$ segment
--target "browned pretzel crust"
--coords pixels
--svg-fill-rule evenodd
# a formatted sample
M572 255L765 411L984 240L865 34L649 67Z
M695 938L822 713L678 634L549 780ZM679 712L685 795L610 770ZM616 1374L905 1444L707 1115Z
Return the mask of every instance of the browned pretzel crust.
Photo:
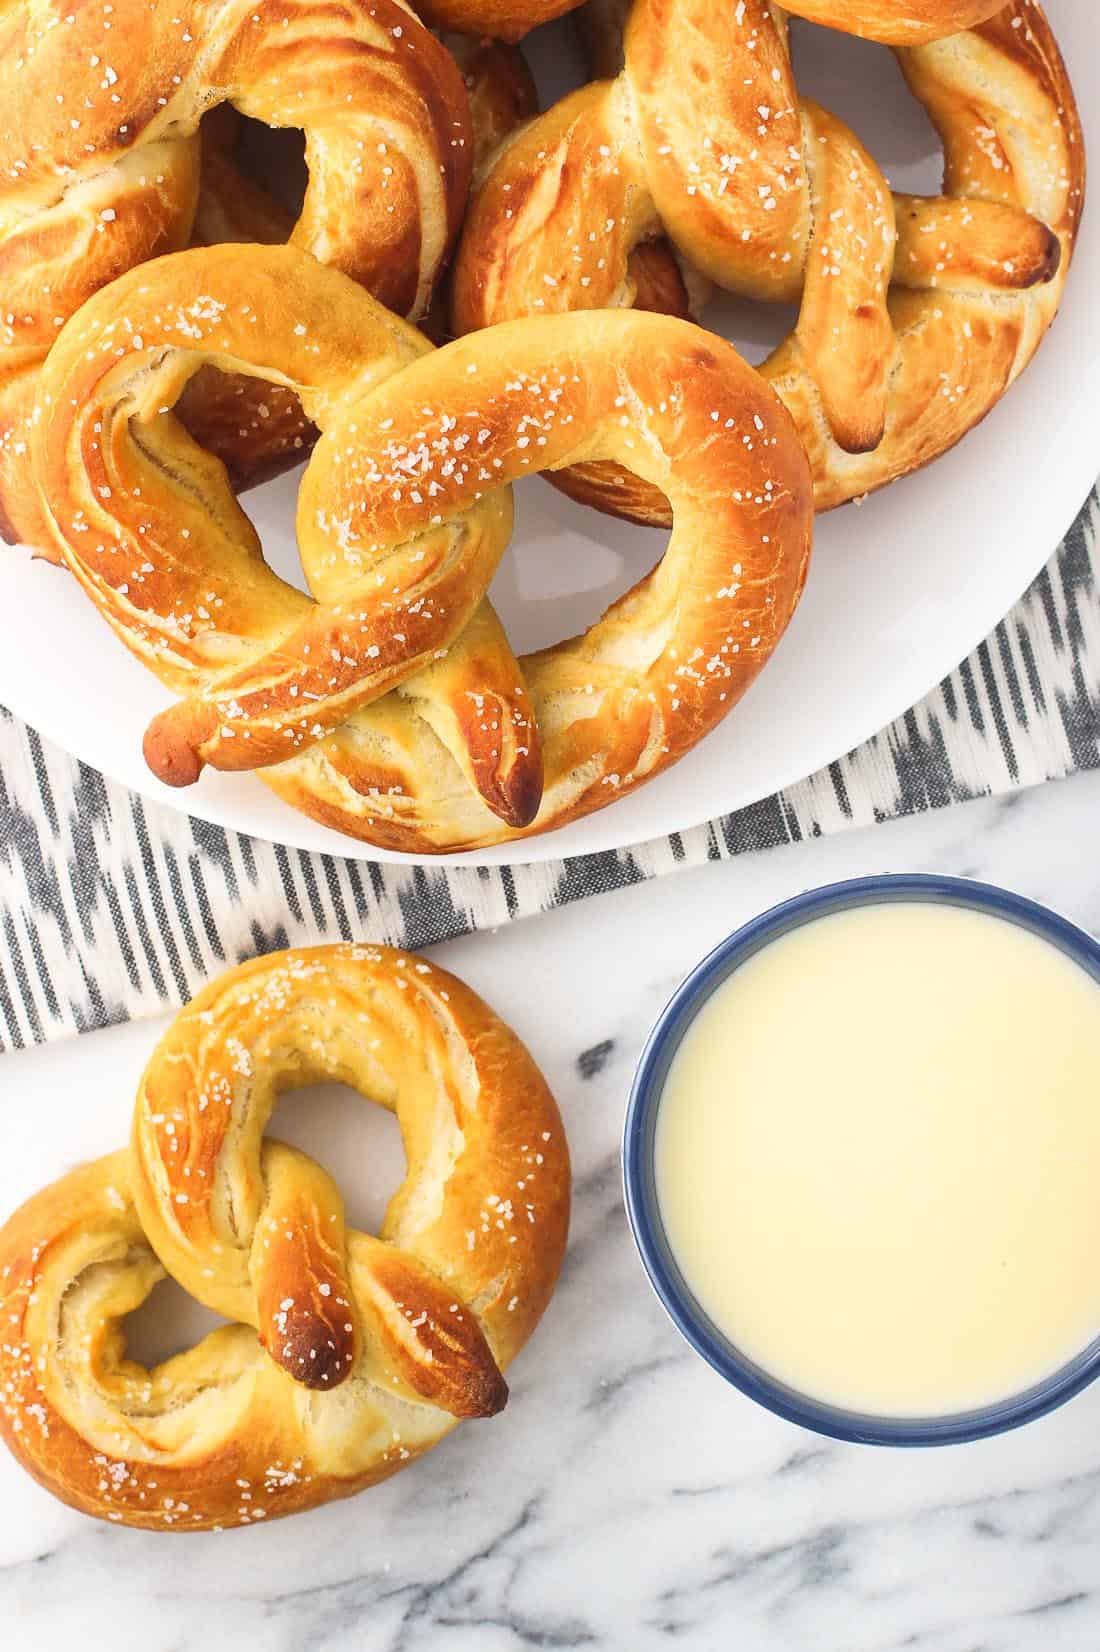
M553 826L601 807L674 762L727 714L767 661L790 619L806 574L812 523L809 470L791 421L774 394L729 345L683 320L628 311L526 319L436 350L351 282L292 248L223 246L186 251L133 270L94 297L63 330L43 369L33 467L59 552L116 633L182 699L153 721L144 746L153 771L171 784L189 784L204 766L252 770L307 813L372 842L420 852L463 848ZM484 595L511 530L511 480L590 457L629 465L670 499L676 524L663 561L584 634L517 662ZM272 574L218 464L193 444L170 409L188 378L209 363L288 385L323 432L302 481L297 537L313 601Z
M132 1148L80 1167L28 1201L0 1231L0 1433L25 1468L55 1496L89 1514L128 1525L173 1531L242 1526L297 1512L378 1483L430 1449L462 1419L492 1416L508 1398L502 1371L529 1338L551 1297L565 1247L569 1206L569 1160L561 1119L542 1076L519 1040L463 982L412 954L365 944L285 952L246 963L213 983L176 1019L152 1057L138 1093ZM263 1134L278 1093L324 1079L344 1081L397 1113L409 1166L376 1238L346 1227L340 1193L319 1163ZM151 1371L127 1358L123 1323L167 1270L196 1299L233 1322Z
M70 6L67 0L13 0L0 15L0 86L5 116L0 149L0 532L49 547L26 459L38 370L62 323L93 293L133 265L188 244L199 185L199 122L223 101L268 125L305 129L310 177L292 241L358 280L396 312L419 316L425 309L465 206L471 163L467 101L460 73L446 50L399 0L271 0L258 7L229 0L192 0L183 7L128 0ZM223 408L210 414L204 434L238 476L251 480L264 471L264 434ZM218 382L210 378L191 403L214 399Z
M633 0L625 34L625 66L617 77L574 92L506 145L472 204L456 264L453 311L460 333L514 317L632 303L629 260L635 246L664 231L689 261L721 286L760 300L801 303L798 327L760 368L793 414L812 464L817 509L827 509L905 474L943 453L987 413L1029 361L1056 312L1070 263L1084 197L1085 161L1073 92L1046 18L1036 0L1015 0L969 30L897 51L903 72L942 136L945 154L944 196L932 199L892 195L876 163L847 126L797 93L788 52L785 14L766 0ZM955 19L988 13L989 6L825 4L795 8L839 26L896 39L920 22L932 33ZM618 472L590 467L568 474L569 490L605 509L646 522L667 523L667 506L653 490Z
M484 36L499 40L513 42L520 40L533 29L575 8L582 0L418 0L417 12L434 26L472 36Z
M291 133L272 129L262 134L249 127L229 104L221 104L204 117L201 127L202 165L193 239L196 246L227 242L281 244L290 241L306 184L305 164ZM220 375L207 368L190 381L176 407L181 420L197 443L223 460L235 490L241 491L279 474L305 458L319 434L290 389L243 375ZM443 42L460 68L468 98L474 174L482 169L506 136L539 111L533 79L520 49L495 41L448 33ZM446 299L440 286L420 324L435 343L450 337ZM658 307L681 313L674 303Z
M903 46L927 43L974 26L987 20L1004 7L1005 0L785 0L784 11L810 21L887 44Z

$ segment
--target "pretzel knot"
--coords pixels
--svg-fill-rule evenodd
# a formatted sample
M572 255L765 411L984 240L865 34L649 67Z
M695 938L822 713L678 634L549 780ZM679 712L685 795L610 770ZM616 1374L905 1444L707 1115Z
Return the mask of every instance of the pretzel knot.
M667 766L720 720L757 674L789 622L806 573L812 518L806 460L782 405L730 347L682 320L623 312L521 322L438 350L341 276L289 248L222 247L185 252L132 271L91 300L61 334L43 371L33 457L41 496L64 559L121 639L183 699L154 720L144 743L152 769L170 784L194 781L201 767L260 769L273 788L321 819L387 846L428 850L492 841L588 812ZM589 456L630 464L670 498L677 520L664 560L584 635L517 662L484 594L509 537L513 479ZM299 549L313 601L272 574L218 464L189 439L170 411L183 384L207 364L292 386L323 433L302 481L298 510Z
M134 264L188 245L199 193L199 119L223 102L270 126L303 128L310 175L300 216L289 228L294 244L342 269L400 313L422 314L463 212L471 167L468 107L459 71L443 47L398 0L275 0L260 7L212 0L176 7L132 0L69 7L68 0L16 0L0 18L0 81L6 118L0 144L0 528L37 544L48 539L27 475L26 454L38 370L62 323L91 295ZM231 461L242 445L233 418L207 418Z
M412 954L353 944L275 954L231 970L182 1011L155 1051L138 1090L131 1150L82 1167L31 1200L0 1232L0 1427L12 1449L47 1487L89 1514L168 1530L244 1524L303 1509L376 1483L437 1443L460 1419L492 1416L508 1397L502 1370L523 1346L550 1299L565 1248L569 1204L569 1163L561 1120L543 1079L517 1037L461 982ZM320 1164L263 1134L278 1093L323 1079L346 1082L397 1114L409 1166L376 1237L346 1227L340 1194ZM126 1358L121 1319L143 1301L165 1269L201 1303L234 1323L151 1371Z
M636 244L664 232L687 259L722 287L758 300L800 303L798 326L759 369L791 410L810 459L819 510L884 485L942 453L985 415L1030 359L1058 307L1077 231L1084 193L1084 156L1073 94L1047 20L1035 0L989 4L845 4L843 0L803 0L790 10L882 40L930 42L897 49L901 70L942 136L946 193L933 199L895 194L854 132L797 91L790 59L785 14L766 0L634 0L627 19L622 72L567 97L505 146L471 206L456 266L453 307L455 330L462 333L516 316L629 304L635 296L628 261ZM622 472L588 468L559 481L571 492L603 508L644 521L667 522L665 502ZM977 26L938 40L941 30L965 21Z

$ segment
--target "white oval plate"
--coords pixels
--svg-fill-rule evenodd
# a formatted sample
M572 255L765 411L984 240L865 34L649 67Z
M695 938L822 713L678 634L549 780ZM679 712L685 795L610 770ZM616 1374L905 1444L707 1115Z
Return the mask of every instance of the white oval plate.
M438 860L470 864L523 863L616 848L692 826L768 795L818 769L868 738L919 700L992 630L1048 559L1100 471L1095 374L1100 357L1100 211L1089 211L1061 315L1027 373L978 430L936 464L865 502L820 518L807 592L774 660L730 717L684 760L635 793L586 819L520 843ZM115 641L69 576L18 551L0 553L0 700L43 734L139 793L228 827L293 846L365 859L406 860L333 832L282 804L255 776L207 773L183 794L160 786L145 768L140 746L147 721L167 702L166 690ZM491 591L514 645L522 652L579 631L656 561L664 539L574 505L534 477L517 488L517 533ZM886 50L800 25L796 44L800 87L851 122L899 188L934 193L939 187L939 145ZM1100 9L1077 0L1047 0L1047 8L1068 62L1094 155L1100 155ZM298 577L292 529L295 476L260 488L246 500L272 564L287 577ZM707 318L757 361L789 325L791 316L723 300ZM567 19L527 43L546 102L581 78L571 29Z

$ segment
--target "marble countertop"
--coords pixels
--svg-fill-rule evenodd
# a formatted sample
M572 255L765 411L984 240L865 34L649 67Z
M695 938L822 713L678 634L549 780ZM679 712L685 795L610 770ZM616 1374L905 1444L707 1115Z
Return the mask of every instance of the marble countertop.
M780 1422L731 1390L682 1344L647 1287L623 1215L617 1153L626 1093L641 1041L677 981L708 948L750 915L810 885L881 870L932 870L988 878L1048 902L1100 933L1100 862L1094 850L1100 775L680 874L435 950L515 1024L550 1077L568 1126L576 1174L572 1237L561 1287L535 1338L510 1372L512 1400L497 1420L466 1425L418 1465L362 1497L264 1528L171 1538L101 1526L58 1505L0 1453L0 1640L21 1652L110 1645L117 1652L372 1652L509 1652L521 1648L744 1648L746 1652L880 1652L903 1647L948 1652L1093 1652L1100 1643L1100 1385L1019 1434L968 1447L900 1454L830 1443ZM6 1154L0 1162L0 1212L77 1161L125 1140L136 1078L162 1023L146 1022L1 1059ZM369 1223L399 1173L399 1151L387 1116L342 1094L281 1103L276 1129L337 1166L353 1220ZM136 1333L142 1353L168 1352L203 1328L163 1286Z

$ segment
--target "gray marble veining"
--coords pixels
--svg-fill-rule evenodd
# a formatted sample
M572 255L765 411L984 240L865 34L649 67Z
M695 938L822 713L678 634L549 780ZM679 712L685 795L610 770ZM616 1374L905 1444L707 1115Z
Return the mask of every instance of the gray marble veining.
M44 1652L75 1645L118 1652L363 1652L512 1652L518 1648L743 1649L747 1652L1095 1652L1100 1643L1100 1387L1018 1435L950 1451L894 1453L828 1443L771 1417L731 1391L680 1342L646 1285L623 1217L617 1144L632 1067L646 1031L678 979L716 940L754 912L809 885L870 871L928 868L991 878L1045 900L1100 933L1100 871L1094 849L1100 776L698 870L437 949L520 1029L553 1082L568 1126L576 1176L572 1240L560 1289L535 1339L511 1371L512 1399L499 1419L465 1426L419 1465L360 1498L261 1529L170 1538L98 1526L54 1503L0 1454L0 1624L15 1626L9 1645ZM36 1185L124 1138L133 1086L158 1024L144 1022L2 1061L6 1153L0 1165L0 1207L5 1213ZM355 1151L363 1148L350 1103L296 1126L295 1138L340 1167L354 1212Z

